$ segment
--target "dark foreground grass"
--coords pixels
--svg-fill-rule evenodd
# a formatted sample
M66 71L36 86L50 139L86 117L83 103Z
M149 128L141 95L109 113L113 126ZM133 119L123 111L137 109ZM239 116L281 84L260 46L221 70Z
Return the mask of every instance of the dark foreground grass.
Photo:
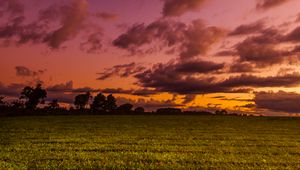
M60 116L56 117L0 117L0 169L217 169L300 169L300 119L292 118L241 117L211 116Z

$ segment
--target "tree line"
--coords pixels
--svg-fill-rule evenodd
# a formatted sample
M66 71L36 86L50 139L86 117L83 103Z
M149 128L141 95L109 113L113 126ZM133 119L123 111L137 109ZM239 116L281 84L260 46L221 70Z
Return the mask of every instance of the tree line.
M5 97L0 95L0 115L13 114L28 114L41 113L45 114L49 113L54 114L80 114L84 113L97 114L146 114L144 107L135 107L130 103L126 103L119 106L118 107L116 98L111 94L106 96L100 91L94 98L90 92L87 92L83 94L76 95L74 99L73 106L68 109L61 107L58 100L54 99L46 104L45 100L47 97L47 91L43 88L41 84L37 84L36 87L32 87L28 86L24 87L20 95L19 99L13 101L9 103L4 101ZM183 111L177 108L158 108L155 113L160 114L182 114L221 115L239 115L237 114L230 114L225 110L217 110L213 113L204 111ZM39 107L38 108L39 104L44 105L44 107Z
M112 113L116 112L121 113L128 113L133 112L140 113L144 113L145 111L143 107L138 107L134 108L133 104L127 103L117 106L117 101L115 97L111 94L107 96L99 92L94 98L90 92L87 92L83 94L76 95L73 102L74 106L69 108L68 111L86 112L99 113ZM42 111L40 110L49 111L67 111L67 109L60 107L59 101L56 98L46 104L45 100L47 97L47 92L40 83L36 87L32 87L28 86L24 87L20 95L19 99L13 101L9 103L4 101L5 97L0 95L0 108L3 112L3 110L14 110L33 111L37 111L35 110ZM47 105L42 108L37 105Z

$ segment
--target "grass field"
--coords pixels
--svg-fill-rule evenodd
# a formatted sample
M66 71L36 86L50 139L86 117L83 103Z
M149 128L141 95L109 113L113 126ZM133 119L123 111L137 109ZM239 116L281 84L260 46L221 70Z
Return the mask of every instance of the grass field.
M214 116L62 116L52 117L0 117L0 169L126 169L216 169L300 169L300 119L292 118L248 117Z

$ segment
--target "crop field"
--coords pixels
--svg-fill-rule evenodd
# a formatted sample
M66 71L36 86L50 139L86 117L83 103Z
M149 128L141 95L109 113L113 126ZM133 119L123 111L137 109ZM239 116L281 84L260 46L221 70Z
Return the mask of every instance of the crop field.
M0 169L300 169L300 119L294 118L252 117L212 116L55 116L39 117L0 117Z

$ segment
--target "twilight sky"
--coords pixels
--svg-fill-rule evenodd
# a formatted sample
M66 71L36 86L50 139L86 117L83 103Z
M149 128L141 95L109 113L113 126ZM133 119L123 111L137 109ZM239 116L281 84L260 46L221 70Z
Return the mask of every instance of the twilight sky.
M57 99L63 103L72 103L75 95L89 91L96 93L100 91L106 94L111 93L118 97L119 103L130 102L137 106L144 106L148 111L161 107L176 107L192 110L214 110L220 108L238 112L245 112L254 114L277 115L296 115L300 113L300 71L298 67L300 63L300 1L296 0L159 0L24 0L0 0L0 95L12 99L19 96L20 92L25 85L34 86L37 82L42 83L48 92L48 100Z

